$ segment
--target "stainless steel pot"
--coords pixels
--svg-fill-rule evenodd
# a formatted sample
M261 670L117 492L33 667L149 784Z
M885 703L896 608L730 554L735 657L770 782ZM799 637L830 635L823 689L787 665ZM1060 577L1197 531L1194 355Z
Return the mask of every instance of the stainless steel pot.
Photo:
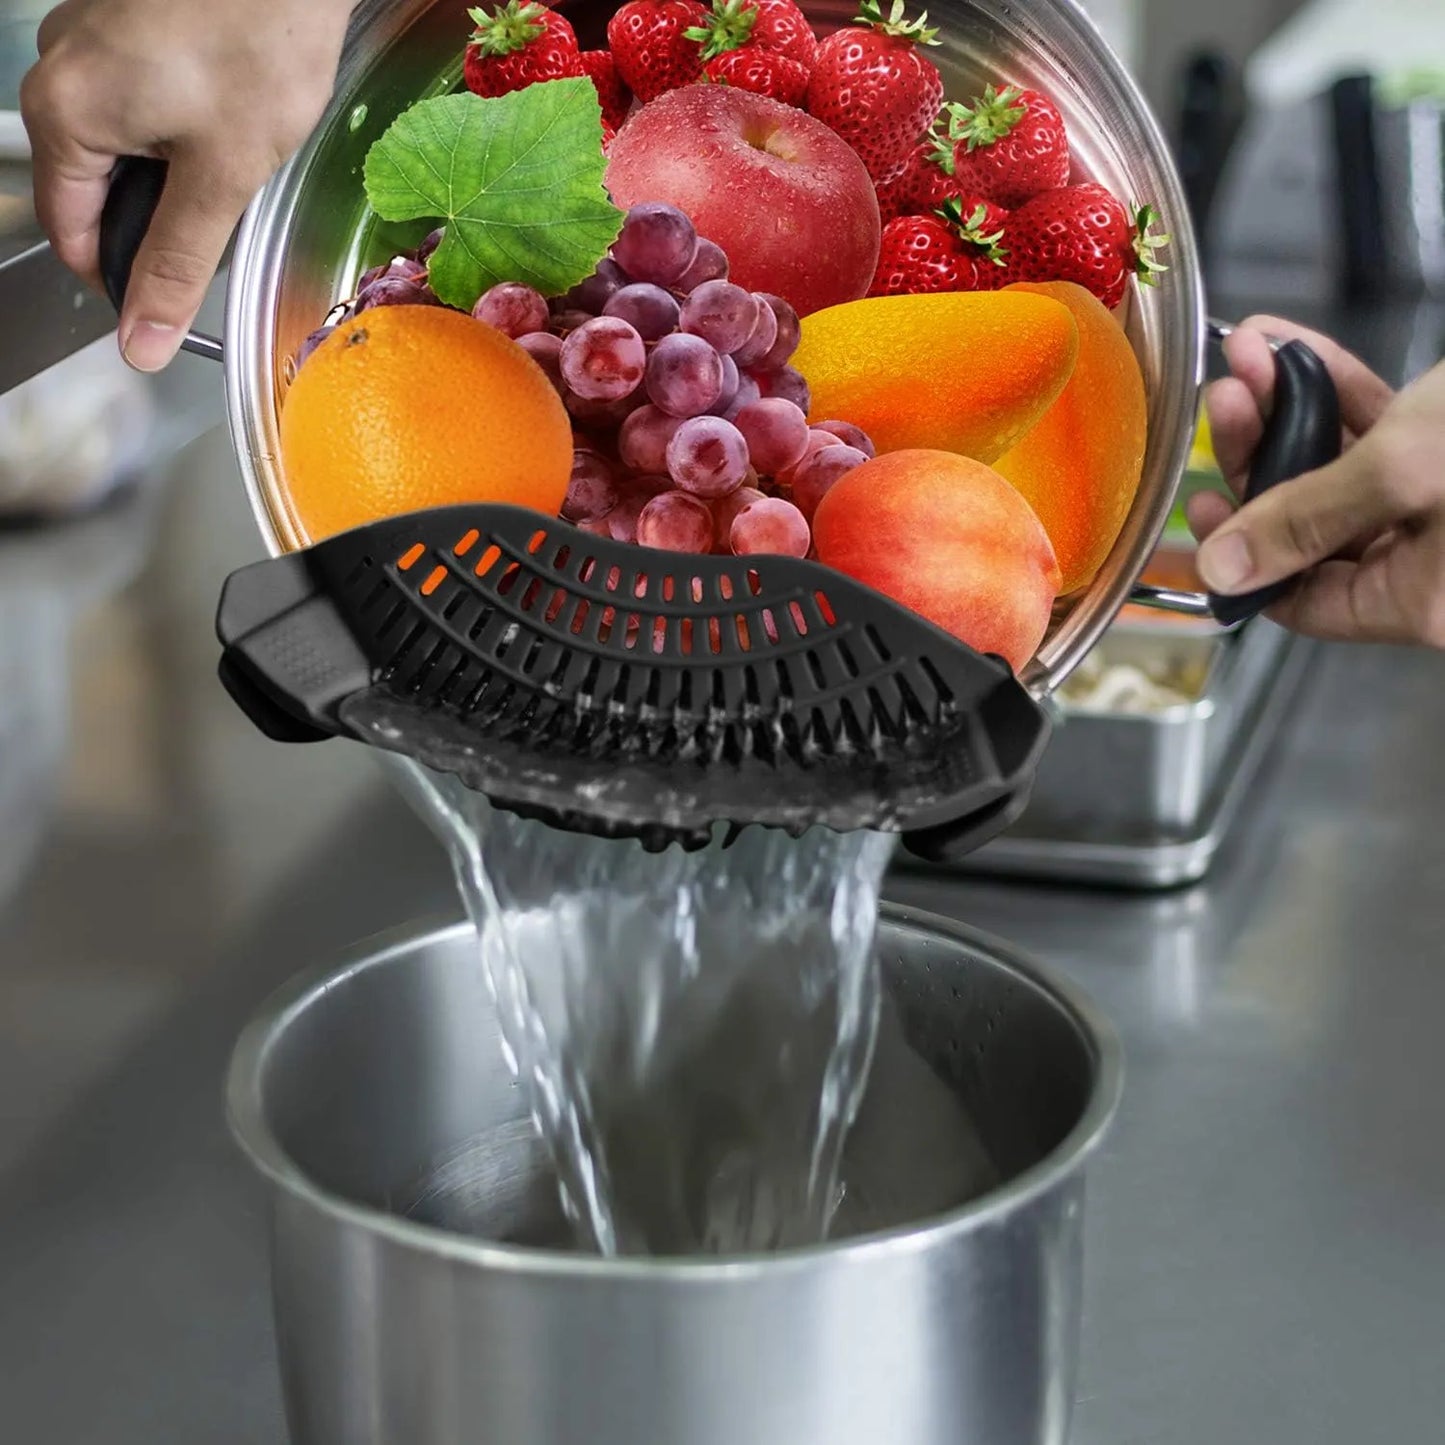
M969 95L980 80L1003 76L1050 92L1064 113L1081 166L1127 200L1157 204L1173 237L1169 273L1159 289L1139 288L1127 322L1143 366L1150 399L1150 437L1142 484L1126 525L1099 578L1082 594L1061 603L1053 628L1024 679L1037 697L1053 691L1086 654L1127 599L1207 613L1207 599L1135 586L1163 530L1192 444L1206 335L1199 261L1184 194L1168 148L1140 92L1085 14L1070 0L942 0L928 7L943 42L930 52L952 96ZM451 87L459 74L461 33L455 6L427 0L361 0L342 61L335 100L311 141L259 196L243 223L232 262L224 341L193 337L189 348L225 360L229 418L239 461L263 539L273 555L297 546L301 538L284 502L279 453L278 419L287 358L335 302L350 295L375 238L359 178L365 152L401 110L421 96ZM599 41L612 4L562 2L584 41ZM856 8L845 0L805 0L804 8L821 28L846 24Z
M233 1129L270 1186L276 1326L294 1445L795 1445L802 1440L837 1445L1061 1445L1067 1433L1077 1354L1084 1171L1117 1106L1122 1066L1113 1033L1073 991L1003 946L964 928L901 908L886 908L878 942L891 1006L843 1175L854 1192L876 1191L865 1233L797 1253L715 1260L607 1260L567 1251L553 1180L500 1050L493 1007L469 926L384 941L333 971L296 982L271 1002L238 1043L228 1088Z

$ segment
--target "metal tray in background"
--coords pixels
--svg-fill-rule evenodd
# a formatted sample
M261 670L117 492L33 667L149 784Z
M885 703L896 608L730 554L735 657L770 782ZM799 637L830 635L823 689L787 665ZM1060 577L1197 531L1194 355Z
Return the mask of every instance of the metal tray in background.
M1205 679L1195 701L1155 714L1096 713L1062 705L1057 731L1044 757L1028 808L1010 831L948 872L1165 889L1200 880L1207 872L1307 674L1312 646L1266 622L1257 620L1235 634L1170 635L1167 629L1115 627L1100 644L1111 662L1128 661L1142 653L1200 651ZM903 866L937 873L941 869L908 858Z

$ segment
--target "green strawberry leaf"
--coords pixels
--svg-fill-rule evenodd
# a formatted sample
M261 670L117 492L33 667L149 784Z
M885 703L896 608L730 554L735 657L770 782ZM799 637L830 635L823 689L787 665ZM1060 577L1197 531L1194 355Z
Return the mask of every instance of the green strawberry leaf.
M501 281L521 281L549 297L561 294L591 274L619 233L623 216L605 194L601 112L597 91L588 77L537 83L499 97L485 99L468 92L422 100L406 110L370 148L363 168L366 193L373 210L385 221L443 220L446 232L428 267L432 288L445 304L469 310L483 292Z

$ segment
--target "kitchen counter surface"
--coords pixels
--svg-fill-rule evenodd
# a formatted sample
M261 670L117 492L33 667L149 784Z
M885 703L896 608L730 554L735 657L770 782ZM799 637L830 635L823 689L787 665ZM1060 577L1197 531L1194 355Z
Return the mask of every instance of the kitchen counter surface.
M247 1016L286 976L400 920L457 911L442 854L358 747L283 748L254 734L215 683L211 616L220 579L259 550L223 430L211 428L106 515L46 533L0 534L0 1402L5 1438L56 1445L277 1445L284 1438L268 1318L262 1197L227 1138L219 1094L229 1047ZM1409 651L1322 649L1295 721L1213 878L1181 894L1142 897L903 877L892 894L1007 937L1078 980L1119 1026L1129 1057L1125 1104L1092 1181L1082 1378L1074 1445L1334 1445L1438 1439L1445 1406L1438 1331L1445 1312L1445 1066L1437 1022L1445 1015L1444 657Z

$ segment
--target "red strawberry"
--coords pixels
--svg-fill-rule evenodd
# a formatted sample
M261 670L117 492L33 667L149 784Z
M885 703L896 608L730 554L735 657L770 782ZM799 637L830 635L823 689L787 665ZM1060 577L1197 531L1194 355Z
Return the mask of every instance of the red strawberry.
M706 24L688 31L689 37L701 43L705 61L734 50L751 49L779 53L801 64L810 72L817 58L818 41L804 13L792 0L713 0L711 13Z
M868 294L878 296L977 290L978 268L976 260L968 254L956 230L939 217L909 215L892 220L883 228L878 266Z
M466 87L479 96L494 97L524 88L536 82L583 75L577 40L569 22L559 14L529 0L508 0L492 12L477 7L468 12L476 27L465 54L464 73Z
M1008 252L1004 246L1008 213L993 204L978 199L955 196L947 199L936 212L955 228L965 252L973 258L976 264L975 286L967 289L996 290L1013 278L1007 268Z
M896 178L906 167L920 137L937 114L943 98L943 84L937 69L917 48L937 44L937 31L925 26L926 15L914 22L904 20L904 0L895 0L886 19L879 0L862 0L856 23L867 28L860 30L841 30L828 37L820 47L808 94L808 110L848 141L863 160L876 185Z
M1150 234L1158 218L1153 206L1140 207L1132 214L1104 187L1091 183L1054 190L1038 196L1011 215L1008 231L1009 251L1007 281L1071 281L1086 288L1111 309L1121 304L1130 277L1137 275L1143 284L1156 286L1158 275L1168 269L1153 254L1170 243L1170 236Z
M607 50L590 50L579 53L584 72L591 78L598 93L605 127L610 126L614 131L621 127L628 114L632 99L630 91L619 75L612 55Z
M954 143L954 169L963 189L983 196L1013 210L1041 192L1067 187L1071 173L1070 149L1063 119L1051 100L1037 91L989 86L971 105L955 103L946 106L949 139Z
M1008 214L1004 209L978 196L965 193L953 172L952 147L932 133L919 144L900 177L877 188L881 216L884 223L901 215L925 215L933 213L950 201L960 199L962 214L971 218L981 205L985 214L973 224L982 235L1001 231Z
M704 74L709 80L765 95L788 105L800 106L808 90L809 72L803 64L781 53L749 48L725 52L705 63Z
M607 26L608 41L619 75L643 103L667 91L696 81L702 72L701 45L686 36L687 29L705 24L709 13L695 0L630 0L614 13Z

